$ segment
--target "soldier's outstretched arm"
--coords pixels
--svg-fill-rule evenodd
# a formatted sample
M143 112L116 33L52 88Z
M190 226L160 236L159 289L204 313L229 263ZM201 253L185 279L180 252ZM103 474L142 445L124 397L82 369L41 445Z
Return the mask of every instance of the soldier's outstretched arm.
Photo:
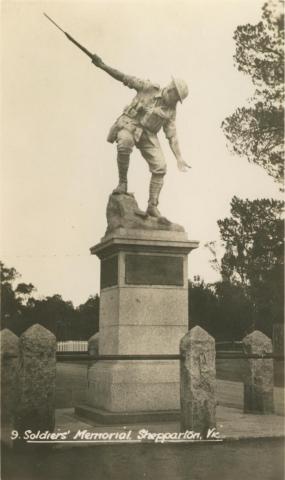
M180 149L178 141L175 135L174 137L168 138L168 139L170 147L172 151L176 158L177 162L178 169L183 172L186 172L188 168L192 168L191 167L188 163L183 160Z
M110 76L119 81L123 82L125 75L121 72L105 64L103 61L98 55L94 54L92 59L92 63L109 74Z
M164 122L163 128L164 132L169 143L171 149L175 157L176 157L178 169L183 172L186 172L188 168L192 168L191 167L188 163L183 160L181 153L177 136L176 127L175 122L176 112L174 111L170 120L165 123Z

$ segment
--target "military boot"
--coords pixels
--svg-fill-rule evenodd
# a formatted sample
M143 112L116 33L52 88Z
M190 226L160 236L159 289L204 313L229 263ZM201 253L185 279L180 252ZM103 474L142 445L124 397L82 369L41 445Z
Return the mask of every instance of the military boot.
M153 217L161 217L161 215L157 207L159 198L159 195L163 185L163 179L164 175L156 174L152 174L149 190L149 199L148 203L147 214Z
M119 183L117 187L113 190L113 194L127 194L127 174L129 166L130 155L126 154L118 153L117 160L119 175Z

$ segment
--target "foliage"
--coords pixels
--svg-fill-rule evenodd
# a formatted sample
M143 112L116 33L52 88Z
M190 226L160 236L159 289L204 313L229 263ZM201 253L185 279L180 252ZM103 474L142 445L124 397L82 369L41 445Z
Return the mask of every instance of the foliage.
M19 275L15 268L8 268L0 261L1 281L1 326L4 328L9 325L13 331L20 325L23 316L24 304L23 306L24 298L27 298L34 289L32 284L27 285L23 283L19 284L15 289L13 286Z
M261 21L255 25L246 24L237 28L234 34L236 45L235 62L238 70L250 76L256 88L255 92L247 107L240 107L222 123L222 127L233 152L246 157L250 161L262 167L278 182L283 182L284 174L284 24L283 2L279 0L272 0L263 6Z
M282 213L283 203L274 199L244 200L233 197L231 204L231 216L218 221L222 241L225 251L220 263L220 271L224 283L228 282L234 286L239 286L250 303L251 307L247 314L253 328L257 327L270 335L273 322L283 322L284 260L283 253L284 241Z
M71 329L72 323L75 319L75 310L71 301L64 301L60 295L55 295L38 300L33 298L27 305L26 317L32 320L32 324L39 323L54 333L57 337L57 339L64 340L68 340L68 334Z
M40 324L47 328L55 334L58 340L88 340L99 328L99 295L90 296L87 301L75 309L72 302L63 300L61 296L57 294L45 298L37 299L31 296L35 289L31 283L27 284L22 282L15 284L17 278L20 276L14 268L8 268L0 261L1 273L1 328L8 328L19 335L30 326L36 323Z
M89 339L95 332L99 331L99 313L100 299L98 293L94 296L90 296L85 303L80 305L77 309L79 319L77 323L77 333L78 337L75 336L74 339L79 338L83 334L86 339Z
M213 327L215 323L217 315L217 299L215 293L211 287L202 280L194 282L189 281L188 285L189 303L188 301L189 309L189 329L196 325L200 326L210 333L213 333Z
M242 288L227 281L223 281L212 284L205 284L203 281L195 284L189 282L189 312L190 328L195 325L201 326L218 340L240 340L250 331L251 325L251 308L250 303Z
M234 196L231 202L231 217L218 221L222 241L225 248L225 254L222 260L221 269L221 273L223 277L229 280L237 280L246 285L253 285L257 282L262 281L266 272L271 271L274 265L282 264L283 260L283 224L282 215L283 203L277 200L270 199L244 200Z

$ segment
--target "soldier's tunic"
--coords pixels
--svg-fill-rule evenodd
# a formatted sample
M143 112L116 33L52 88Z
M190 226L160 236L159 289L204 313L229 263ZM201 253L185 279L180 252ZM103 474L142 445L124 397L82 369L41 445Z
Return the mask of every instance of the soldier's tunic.
M123 114L119 117L111 128L107 140L112 143L116 141L118 152L124 154L130 154L135 145L140 151L142 155L148 163L150 171L155 174L165 175L166 171L166 164L157 135L162 126L167 139L176 137L176 128L175 124L176 112L176 107L170 107L165 104L162 99L162 91L159 85L130 76L125 75L122 82L127 86L136 90L137 94L129 106L125 108Z

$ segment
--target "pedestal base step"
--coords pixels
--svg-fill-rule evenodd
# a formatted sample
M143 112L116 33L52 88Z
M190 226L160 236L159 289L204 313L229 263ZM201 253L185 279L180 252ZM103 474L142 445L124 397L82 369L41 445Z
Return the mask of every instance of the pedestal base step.
M83 419L87 419L104 425L110 425L114 424L118 425L122 425L140 423L146 423L175 422L180 420L180 410L158 411L119 412L110 412L102 409L98 409L87 405L79 405L75 407L75 415Z

